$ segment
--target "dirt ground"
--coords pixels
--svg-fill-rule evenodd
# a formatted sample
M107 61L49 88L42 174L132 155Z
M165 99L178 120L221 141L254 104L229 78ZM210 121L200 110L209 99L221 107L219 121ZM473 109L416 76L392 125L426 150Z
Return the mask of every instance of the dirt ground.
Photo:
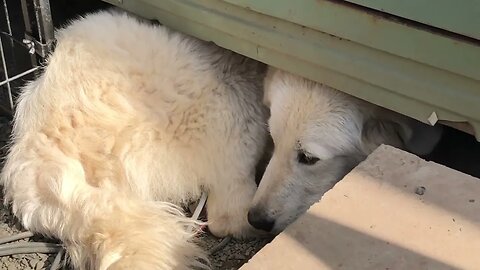
M268 239L259 239L248 241L232 240L226 245L214 254L209 256L212 265L212 269L219 269L232 270L237 269L245 263L259 250L268 242ZM23 254L0 257L0 269L11 270L32 270L49 269L54 259L56 254L43 254L36 253L32 254ZM0 237L16 234L23 230L19 222L12 215L10 210L0 203ZM8 118L0 117L0 154L3 159L6 152L6 146L11 129ZM206 250L210 250L223 240L206 233L200 239L200 245ZM39 241L56 243L56 241L51 239L46 239L39 236L34 236L33 238L19 241ZM0 193L0 201L3 201L3 195ZM64 269L70 269L67 265Z

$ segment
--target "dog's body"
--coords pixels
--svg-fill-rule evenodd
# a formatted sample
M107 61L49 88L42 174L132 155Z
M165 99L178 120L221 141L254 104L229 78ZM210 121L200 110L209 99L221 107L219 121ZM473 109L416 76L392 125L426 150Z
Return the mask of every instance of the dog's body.
M26 86L20 96L14 121L13 141L2 175L7 200L26 228L32 231L56 237L63 241L76 268L101 269L186 269L196 264L203 253L192 242L190 227L196 225L169 203L181 204L198 198L202 190L208 191L207 210L210 230L219 237L229 234L242 238L252 230L246 219L248 208L255 191L255 166L260 158L267 135L265 122L267 111L261 102L264 65L213 45L157 26L146 25L126 15L99 12L79 20L57 33L57 46L43 75Z
M441 129L425 125L414 120L360 100L329 87L271 67L265 81L265 102L270 108L269 128L275 145L273 155L262 178L248 215L249 221L256 228L278 233L307 209L356 165L381 144L389 144L421 155L430 152L439 140L441 135Z

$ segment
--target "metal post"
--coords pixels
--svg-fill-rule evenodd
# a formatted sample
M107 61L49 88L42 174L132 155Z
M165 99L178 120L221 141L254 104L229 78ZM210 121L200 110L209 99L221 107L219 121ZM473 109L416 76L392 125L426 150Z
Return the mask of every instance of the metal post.
M10 109L13 110L14 104L13 105L13 100L11 88L10 81L8 73L4 51L3 46L3 42L1 36L0 37L0 50L2 63L5 79L7 87Z
M50 5L49 0L34 0L34 4L36 15L37 24L39 35L39 41L43 44L49 46L53 43L54 37L54 30L51 13Z
M35 49L35 52L43 58L45 58L53 47L55 39L54 38L54 30L50 8L50 4L48 0L21 0L26 32L25 37L26 43L30 42ZM30 14L32 5L33 7L33 15ZM35 36L34 30L38 32Z

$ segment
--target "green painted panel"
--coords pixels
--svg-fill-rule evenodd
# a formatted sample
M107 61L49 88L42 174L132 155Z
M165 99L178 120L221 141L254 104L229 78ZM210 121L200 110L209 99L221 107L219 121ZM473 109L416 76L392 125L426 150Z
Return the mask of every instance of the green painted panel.
M480 39L480 0L418 0L412 1L390 0L346 0L346 1L374 9L429 25L449 31L474 38Z
M281 0L276 0L273 6L270 1L244 0L224 0L227 2L264 14L295 23L362 44L363 45L433 66L437 67L475 79L480 80L480 46L463 41L453 39L416 28L411 27L402 23L390 20L378 15L366 13L365 11L342 4L338 1L320 0L305 0L301 1Z
M480 82L469 78L372 48L284 20L256 12L218 0L124 0L120 3L116 0L109 0L109 2L151 19L156 19L170 27L205 40L210 40L222 46L266 63L301 75L326 84L350 94L425 122L432 112L435 112L440 120L465 121L472 123L477 130L477 138L480 138Z

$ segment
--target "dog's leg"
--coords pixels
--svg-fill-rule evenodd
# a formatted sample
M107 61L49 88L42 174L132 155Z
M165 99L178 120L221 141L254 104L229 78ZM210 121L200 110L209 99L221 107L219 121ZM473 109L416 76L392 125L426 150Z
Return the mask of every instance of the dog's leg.
M207 207L209 230L215 235L219 237L230 235L239 238L243 238L254 233L254 229L249 224L247 218L248 209L255 192L256 186L254 174L252 174L246 177L240 178L224 179L224 184L213 186L210 190L207 203Z

